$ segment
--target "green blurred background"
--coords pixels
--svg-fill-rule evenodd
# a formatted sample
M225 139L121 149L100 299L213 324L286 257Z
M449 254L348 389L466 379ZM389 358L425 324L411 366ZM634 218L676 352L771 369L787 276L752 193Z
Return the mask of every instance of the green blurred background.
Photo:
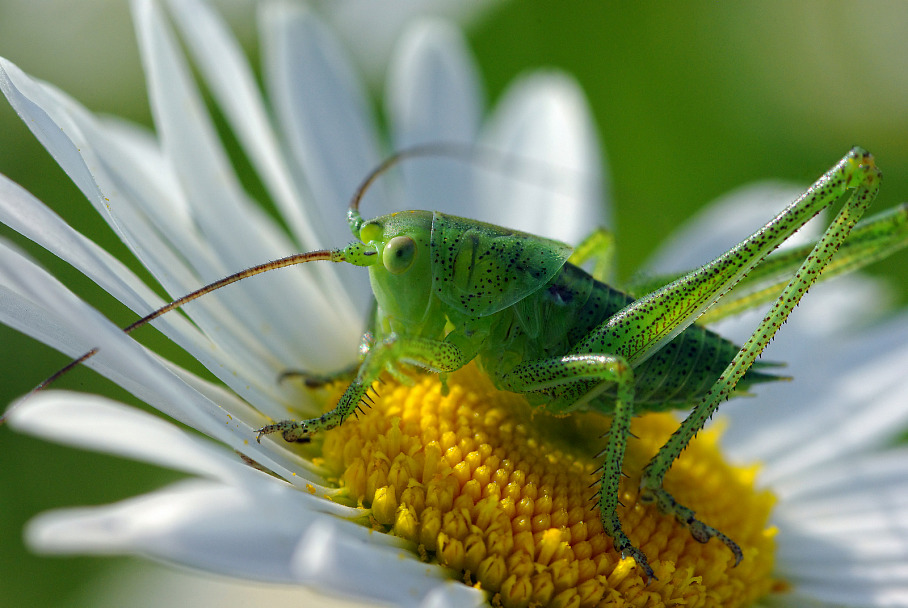
M492 102L522 70L552 66L572 73L586 90L606 150L611 178L622 276L629 274L664 237L701 205L737 186L762 178L782 178L808 184L857 143L873 151L886 177L877 210L908 200L908 61L908 11L902 2L687 2L685 3L508 2L474 20L467 31ZM21 539L23 524L32 516L53 507L110 502L155 488L177 477L173 473L26 438L2 428L0 440L0 606L83 606L85 596L76 590L124 563L120 558L44 558L27 553ZM0 0L0 53L32 74L56 84L90 108L151 124L127 2L114 0L73 3ZM54 208L75 227L125 259L128 255L3 100L0 104L0 170ZM1 405L29 389L66 361L62 356L4 327L0 329ZM123 325L134 319L88 282L57 261L2 228L0 234L11 237L78 292ZM903 253L873 267L871 273L890 278L903 306L908 300L908 256ZM130 403L132 398L84 370L67 377L61 386L105 393ZM255 35L247 1L227 2L238 33L255 57ZM152 335L147 343L187 362Z

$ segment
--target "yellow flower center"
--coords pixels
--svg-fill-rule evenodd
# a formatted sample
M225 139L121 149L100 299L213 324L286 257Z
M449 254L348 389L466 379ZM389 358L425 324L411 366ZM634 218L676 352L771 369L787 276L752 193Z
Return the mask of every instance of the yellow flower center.
M619 513L626 535L646 554L658 580L645 583L633 559L622 559L603 531L593 496L599 462L593 457L601 449L609 418L589 413L557 419L535 411L521 396L497 390L472 364L449 378L450 393L443 397L437 376L420 376L412 387L392 382L379 386L381 396L369 412L324 435L322 463L337 474L337 482L350 502L371 508L372 522L383 530L410 541L420 557L461 573L464 581L488 591L495 606L746 606L780 585L772 579L774 531L766 525L774 499L770 492L753 490L756 468L735 468L723 461L714 431L703 431L672 467L664 486L680 502L696 510L698 517L733 538L743 550L744 559L736 568L730 550L716 539L701 545L673 518L636 502L641 469L679 424L672 414L650 414L635 419L623 469L630 476L622 480ZM335 404L342 386L327 401Z

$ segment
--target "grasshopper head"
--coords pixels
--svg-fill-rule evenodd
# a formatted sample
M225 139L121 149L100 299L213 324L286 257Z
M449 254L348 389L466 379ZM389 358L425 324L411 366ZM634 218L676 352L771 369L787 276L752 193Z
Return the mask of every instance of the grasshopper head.
M386 315L414 330L422 326L434 298L447 311L475 318L492 315L537 291L560 270L572 252L571 247L560 242L476 221L429 211L406 211L376 218L362 224L359 233L363 245L372 252L370 275L373 290L379 306Z
M419 324L425 319L432 293L431 283L432 277L430 261L430 238L433 214L426 211L405 211L379 217L364 223L360 230L360 240L378 253L378 262L369 266L371 285L378 304L383 313L393 319L406 324Z

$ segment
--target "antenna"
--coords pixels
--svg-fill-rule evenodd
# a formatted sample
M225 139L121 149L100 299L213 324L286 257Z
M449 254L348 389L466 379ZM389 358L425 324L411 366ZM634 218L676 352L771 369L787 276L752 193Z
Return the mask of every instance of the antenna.
M378 178L396 165L405 160L418 157L448 157L475 163L479 155L490 161L516 160L526 168L531 169L528 181L534 181L540 177L540 168L551 170L552 165L471 143L439 142L416 145L401 150L389 156L367 175L355 191L348 208L347 218L356 238L364 222L359 211L359 206L365 194ZM211 283L173 301L141 318L123 329L124 333L129 334L159 317L211 292L241 280L269 271L313 261L349 262L359 265L368 265L361 256L374 256L377 252L364 249L361 243L353 243L344 249L320 250L292 255L248 268ZM45 389L60 378L96 355L100 351L96 346L51 375L10 407L0 418L0 426L5 423L10 413L21 403L34 394ZM352 253L357 260L347 259ZM528 179L525 174L521 179Z
M230 275L196 290L159 308L124 328L123 332L128 334L145 325L157 318L211 292L246 278L269 271L287 267L307 262L322 260L336 262L346 261L344 248L337 250L320 250L304 253L296 254L251 267ZM43 381L15 404L0 417L0 425L5 423L10 412L20 403L32 395L44 389L76 367L91 358L99 352L99 348L93 348L75 359Z

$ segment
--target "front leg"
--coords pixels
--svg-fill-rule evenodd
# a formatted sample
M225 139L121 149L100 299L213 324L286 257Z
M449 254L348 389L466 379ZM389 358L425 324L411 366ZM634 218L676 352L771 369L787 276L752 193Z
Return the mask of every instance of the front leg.
M257 441L264 435L280 432L285 441L307 443L313 434L337 427L359 408L369 389L384 370L403 362L437 373L449 372L460 368L468 362L459 348L451 343L422 338L403 338L393 334L373 346L364 359L354 379L343 394L335 408L319 417L300 421L287 420L266 426L258 430Z
M620 480L634 406L634 377L632 368L620 357L596 354L579 354L556 358L533 361L519 365L501 378L502 388L519 393L543 391L558 387L566 388L556 400L544 407L552 414L568 413L587 400L593 398L604 385L614 385L617 393L612 423L607 435L607 444L602 453L604 459L600 484L598 506L604 531L613 539L614 547L623 556L631 556L643 570L647 578L656 579L644 553L635 547L623 531L617 512Z

